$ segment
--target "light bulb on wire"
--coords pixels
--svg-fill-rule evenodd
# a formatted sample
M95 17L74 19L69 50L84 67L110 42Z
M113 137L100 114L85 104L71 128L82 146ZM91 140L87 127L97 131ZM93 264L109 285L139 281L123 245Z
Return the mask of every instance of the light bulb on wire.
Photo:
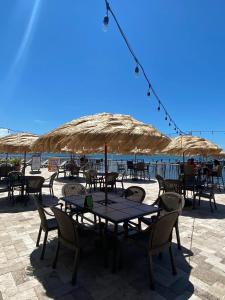
M109 19L108 15L106 15L103 20L103 32L107 32L108 29Z
M135 68L135 76L138 77L140 72L139 69L138 64Z

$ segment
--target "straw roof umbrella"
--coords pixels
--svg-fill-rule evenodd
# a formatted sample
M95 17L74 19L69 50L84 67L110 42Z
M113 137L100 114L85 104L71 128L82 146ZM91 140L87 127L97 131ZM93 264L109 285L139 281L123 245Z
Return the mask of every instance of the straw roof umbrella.
M136 148L143 150L149 148L152 152L160 150L166 147L169 143L170 139L162 134L153 127L138 121L128 115L116 114L102 113L100 114L92 115L79 118L65 124L42 136L34 143L33 148L34 151L57 152L66 147L74 152L81 151L85 153L105 153L105 162L106 182L107 180L107 152L125 154L129 153ZM106 202L107 200L107 193L106 195Z
M185 136L180 136L173 139L172 140L169 144L162 152L163 153L174 155L203 155L201 156L215 155L221 152L222 150L220 147L210 141L203 138L187 135Z
M28 152L32 152L31 147L34 142L38 139L38 135L33 134L29 133L17 133L19 134L14 134L10 135L0 138L0 152L9 153L24 153L24 170L25 172L25 167L26 153Z
M31 152L31 147L34 142L38 139L38 135L33 134L29 133L17 133L19 134L14 134L10 135L0 138L0 152L9 153L14 153Z

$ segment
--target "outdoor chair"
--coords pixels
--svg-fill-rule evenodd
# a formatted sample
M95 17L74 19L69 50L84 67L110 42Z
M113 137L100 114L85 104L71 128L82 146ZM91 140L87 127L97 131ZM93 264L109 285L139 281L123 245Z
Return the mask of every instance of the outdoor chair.
M173 228L177 221L178 216L178 212L172 212L157 219L145 230L132 235L128 236L128 240L133 242L144 250L147 256L148 260L149 277L150 283L150 288L155 289L153 272L152 265L152 255L160 255L165 249L169 249L169 251L173 275L177 274L174 258L172 250L172 236Z
M47 159L41 162L41 168L47 168L48 166L48 159Z
M180 194L182 194L182 182L180 180L174 179L164 179L163 183L164 187L164 192L172 192Z
M42 232L43 230L45 234L43 242L42 250L40 258L41 259L45 258L44 257L47 240L49 230L50 231L57 230L58 228L56 220L54 217L54 215L47 211L43 206L40 200L37 196L33 195L32 196L33 200L38 210L39 216L41 221L38 235L36 243L36 247L39 247L40 240ZM47 216L49 216L52 218L47 218ZM61 208L62 210L62 205Z
M4 163L0 164L0 179L6 177L7 177L9 172L14 171L14 168L12 164L8 163Z
M140 179L144 178L145 181L145 166L144 162L137 162L136 166L135 164L135 168L134 170L138 178L139 177Z
M115 188L116 191L116 185L117 179L119 174L116 172L110 172L112 173L108 173L107 176L107 187L110 187L111 191L112 190ZM100 183L100 188L102 187L101 185L103 184L103 188L105 188L106 182L105 177Z
M63 161L62 163L57 166L58 171L57 172L57 179L59 176L59 174L63 173L64 177L66 177L66 163L67 165L68 161Z
M144 201L146 194L145 190L141 187L137 186L130 186L124 191L123 196L127 199L131 201L135 201L136 202L141 203ZM125 229L127 235L128 228L132 229L134 228L138 228L139 231L141 228L141 219L138 219L138 224L132 221L127 222L123 225Z
M180 215L185 204L183 196L177 193L171 192L166 192L158 197L158 198L154 203L153 205L158 205L161 209L157 217L157 218L165 215L174 211L178 212L178 216ZM180 241L179 228L178 218L175 224L174 225L176 233L178 249L181 250L181 245ZM154 216L151 218L143 217L140 219L144 224L149 225L155 220L156 216Z
M85 188L82 184L78 183L66 183L62 188L62 193L63 197L67 197L81 195L86 195L87 193L86 189ZM70 215L76 215L76 219L78 222L78 217L80 214L81 218L81 222L83 222L83 213L86 211L83 209L79 209L67 203L65 199L64 198L65 204L65 211L69 210Z
M45 179L45 180L42 186L44 188L49 188L50 194L53 198L54 197L54 193L53 188L54 181L57 176L58 173L56 172L52 174L49 178Z
M217 209L215 198L215 193L216 185L214 184L210 184L212 185L206 185L208 186L203 185L199 185L196 192L195 193L193 199L193 208L195 208L196 197L197 199L197 196L199 200L198 203L200 207L200 202L201 198L204 198L209 200L210 208L212 213L214 210L213 211L212 201L214 205L215 210L216 209Z
M39 198L41 202L42 200L42 187L45 180L44 177L40 176L26 176L25 179L25 192L29 199L30 194L33 194L38 195L38 199ZM28 200L27 198L25 204L27 204L27 200Z
M21 194L23 187L24 189L24 180L25 178L23 173L21 172L16 171L12 171L8 174L9 192L9 196L13 201L14 204L15 202L14 191L18 190Z
M164 194L165 190L164 192L164 181L163 177L157 174L156 176L157 182L158 180L159 189L158 196L160 196L161 190Z
M134 166L133 161L127 161L127 170L129 173L130 177L133 177L134 173Z
M9 187L8 178L3 178L5 179L0 179L0 193L8 193L8 198L10 198L10 191Z
M120 174L124 174L122 173L126 172L126 170L125 165L121 163L117 163L117 172Z
M125 170L122 174L118 174L118 177L116 179L116 183L121 183L122 189L123 191L124 189L124 179L126 176L126 172Z
M101 186L102 178L98 178L97 175L97 171L95 170L88 170L85 172L84 173L85 180L86 186L85 185L86 189L88 185L88 187L91 191L93 186L95 191L96 189L98 182Z
M58 226L58 241L57 248L55 256L52 267L56 268L58 257L59 251L62 245L69 249L73 251L75 255L72 274L72 285L76 284L78 264L81 251L85 248L85 245L90 245L90 240L95 236L94 231L89 229L85 229L85 227L81 227L73 218L61 210L55 207L51 207L52 210L55 216Z

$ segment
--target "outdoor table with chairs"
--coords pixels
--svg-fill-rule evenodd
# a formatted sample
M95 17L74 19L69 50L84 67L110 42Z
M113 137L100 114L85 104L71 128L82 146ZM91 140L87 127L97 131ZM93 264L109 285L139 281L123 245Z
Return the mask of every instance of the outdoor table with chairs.
M109 199L108 205L105 205L104 198L104 193L100 192L96 192L91 194L93 198L93 208L88 209L88 213L89 212L98 217L105 220L105 230L107 233L109 223L113 224L113 231L110 230L111 234L115 237L115 243L118 243L119 228L119 224L125 224L132 220L156 213L158 213L160 209L156 206L149 205L132 201L115 194L110 194ZM87 208L85 206L85 195L76 195L62 198L67 204L70 204L76 207L81 211L87 211ZM113 258L113 270L116 271L116 262L117 258L116 255L117 251L115 248L115 252Z

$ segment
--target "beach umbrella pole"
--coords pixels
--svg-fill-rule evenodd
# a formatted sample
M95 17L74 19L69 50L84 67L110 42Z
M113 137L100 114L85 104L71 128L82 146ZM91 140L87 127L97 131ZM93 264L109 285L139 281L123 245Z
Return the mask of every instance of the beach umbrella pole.
M22 169L23 175L25 175L26 163L26 150L24 153L24 158L23 171Z
M108 191L107 186L108 176L108 172L107 157L107 144L105 144L105 150L104 148L105 152L104 150L105 160L105 204L107 207L108 201Z

